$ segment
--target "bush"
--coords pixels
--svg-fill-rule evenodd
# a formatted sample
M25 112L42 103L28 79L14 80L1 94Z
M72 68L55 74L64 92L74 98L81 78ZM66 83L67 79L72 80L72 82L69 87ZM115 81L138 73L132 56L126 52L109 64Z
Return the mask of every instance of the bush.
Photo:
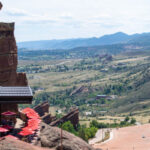
M136 119L134 118L132 118L130 123L133 124L137 123L136 122Z
M87 128L85 125L82 125L80 128L78 133L79 137L80 137L86 141L88 141L88 139L93 138L95 135L98 129L95 127L94 126L92 127Z
M82 125L82 126L79 125L77 129L78 130L75 130L71 122L69 121L68 121L63 124L62 125L62 129L74 134L74 135L78 136L83 139L83 140L88 141L88 139L93 138L95 135L98 129L95 127L94 126L92 127L87 128L86 125Z
M77 133L75 129L74 128L74 127L70 121L68 121L63 124L62 125L62 129L74 134L77 135Z
M128 116L123 120L126 122L128 122L130 119Z

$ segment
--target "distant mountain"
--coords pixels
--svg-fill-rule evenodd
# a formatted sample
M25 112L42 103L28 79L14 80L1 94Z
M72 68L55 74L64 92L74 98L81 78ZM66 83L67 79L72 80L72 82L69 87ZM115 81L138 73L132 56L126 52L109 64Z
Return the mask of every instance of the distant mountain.
M130 40L129 39L128 43L132 43L140 45L147 46L148 45L149 47L150 43L150 33L145 33L141 34L134 34Z
M38 41L34 41L22 42L18 43L18 47L32 50L42 50L59 49L70 49L78 47L82 47L97 46L108 45L117 44L126 43L149 44L150 46L150 33L136 34L130 35L120 32L116 32L118 33L107 35L105 35L99 38L83 38L75 39L57 40L52 40Z

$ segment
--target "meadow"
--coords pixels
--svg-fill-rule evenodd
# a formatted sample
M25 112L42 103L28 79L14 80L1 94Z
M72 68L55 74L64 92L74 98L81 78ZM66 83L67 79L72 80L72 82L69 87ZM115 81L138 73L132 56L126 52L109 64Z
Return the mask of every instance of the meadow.
M50 59L46 60L42 59L42 57L47 57L42 55L40 61L35 59L31 60L19 59L19 64L18 71L27 73L29 84L32 88L34 93L34 101L33 106L45 100L49 101L52 107L56 107L64 111L64 113L68 111L70 107L74 107L76 106L80 109L81 120L84 120L84 117L94 117L105 116L123 117L128 115L135 116L138 121L143 122L147 122L150 120L148 118L143 121L140 121L139 114L143 116L149 114L150 106L150 96L148 88L150 84L150 69L149 71L150 63L150 57L149 53L143 51L143 53L135 52L128 52L120 53L116 55L112 55L108 54L98 55L86 58ZM113 99L102 98L104 99L96 99L97 95L103 95L114 96ZM90 112L90 115L86 115L86 112Z

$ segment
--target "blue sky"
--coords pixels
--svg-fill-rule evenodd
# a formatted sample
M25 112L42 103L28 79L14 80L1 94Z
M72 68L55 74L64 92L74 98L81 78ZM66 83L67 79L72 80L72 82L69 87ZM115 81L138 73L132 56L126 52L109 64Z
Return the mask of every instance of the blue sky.
M10 22L15 21L16 25L15 34L17 41L44 40L57 39L76 38L83 37L81 38L90 37L97 37L101 36L105 34L109 34L121 31L129 34L146 32L150 32L150 0L1 0L4 6L0 14L0 22Z

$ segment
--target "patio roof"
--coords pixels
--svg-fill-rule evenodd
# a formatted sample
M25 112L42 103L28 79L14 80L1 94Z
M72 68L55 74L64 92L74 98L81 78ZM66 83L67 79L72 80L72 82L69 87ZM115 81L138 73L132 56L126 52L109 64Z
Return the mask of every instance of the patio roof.
M23 87L12 87L8 86L10 87L0 87L0 104L11 103L24 104L28 104L32 103L33 96L31 88L29 86Z

